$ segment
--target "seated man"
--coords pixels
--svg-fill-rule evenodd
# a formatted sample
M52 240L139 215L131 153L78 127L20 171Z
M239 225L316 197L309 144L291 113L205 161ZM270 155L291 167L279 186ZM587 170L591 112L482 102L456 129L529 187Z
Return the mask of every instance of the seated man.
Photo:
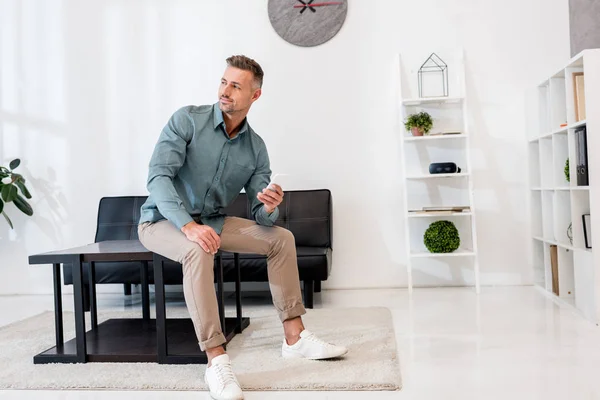
M268 190L271 174L269 158L265 144L249 125L246 116L251 106L261 95L263 72L258 63L244 56L232 56L227 59L227 66L218 91L219 101L213 105L183 107L174 113L162 131L151 158L147 186L150 194L142 208L138 230L140 240L146 248L182 264L184 296L201 349L206 352L208 359L205 380L214 399L243 399L243 394L231 368L230 361L222 346L226 339L221 330L214 284L214 254L219 250L267 255L268 275L273 301L283 325L282 357L325 359L345 355L348 349L326 343L304 328L301 316L306 312L302 302L294 236L290 231L274 225L279 213L278 207L284 196L281 186L273 184ZM222 211L238 196L243 186L246 190L255 221L225 216Z

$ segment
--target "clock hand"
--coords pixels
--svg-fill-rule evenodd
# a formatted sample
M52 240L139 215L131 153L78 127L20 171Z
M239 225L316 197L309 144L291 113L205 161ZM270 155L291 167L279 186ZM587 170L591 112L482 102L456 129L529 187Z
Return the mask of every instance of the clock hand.
M306 9L307 7L311 8L314 7L318 7L336 5L340 5L344 3L340 2L324 2L322 3L316 3L308 5L294 5L293 8L301 8ZM301 2L304 4L307 4L303 2ZM297 0L299 1L301 0Z
M300 12L301 15L306 9L306 8L310 8L310 9L314 14L316 11L313 7L312 9L311 3L315 0L311 0L307 3L306 3L302 0L296 0L303 4L304 5L296 5L295 9L296 8L302 8L302 10Z

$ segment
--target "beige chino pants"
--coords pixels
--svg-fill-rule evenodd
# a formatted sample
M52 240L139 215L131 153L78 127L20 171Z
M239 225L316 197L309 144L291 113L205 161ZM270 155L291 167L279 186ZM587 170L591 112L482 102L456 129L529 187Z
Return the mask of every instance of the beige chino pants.
M138 226L138 233L141 243L149 250L182 264L184 297L202 351L224 344L226 340L221 329L214 283L214 256L206 252L196 243L191 241L169 221L164 220L154 223L143 223ZM261 226L250 220L234 217L226 217L221 235L221 251L267 255L268 278L274 305L282 322L306 314L302 301L294 237L290 231L277 226L269 227Z

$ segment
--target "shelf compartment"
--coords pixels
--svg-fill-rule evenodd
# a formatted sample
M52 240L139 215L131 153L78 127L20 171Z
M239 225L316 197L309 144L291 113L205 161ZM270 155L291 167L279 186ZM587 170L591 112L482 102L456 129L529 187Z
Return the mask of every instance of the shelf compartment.
M572 207L572 213L571 217L573 222L572 226L573 238L573 244L576 249L589 250L585 248L585 241L582 217L585 214L590 214L590 200L589 191L585 190L575 190L570 192Z
M572 245L568 236L568 228L571 223L571 196L569 191L557 191L554 195L554 238L559 243L568 244Z
M554 161L553 156L553 142L552 137L540 139L540 144L539 148L540 152L540 172L541 186L545 188L552 188L555 186L554 182L553 165Z
M542 209L542 224L543 236L545 240L556 241L556 239L554 236L554 191L541 191Z
M568 123L567 118L566 89L565 77L563 72L562 76L557 75L549 80L549 107L550 112L549 117L550 124L549 129L551 131L562 129L561 125Z
M565 176L564 171L566 160L570 159L569 152L569 142L567 133L563 132L552 136L553 148L553 175L554 186L569 189L570 183Z
M558 248L558 268L559 290L559 298L575 298L575 293L574 262L573 251L559 247Z
M417 113L424 111L428 112L431 116L433 120L433 126L429 133L432 134L446 132L466 132L465 127L465 123L463 119L463 113L462 102L445 102L441 103L430 100L415 104L414 101L410 103L403 103L406 105L404 119L406 119L410 114Z
M542 191L536 191L531 194L531 218L531 232L534 237L543 237L542 220Z
M457 206L471 206L469 194L469 179L423 179L421 180L407 180L405 189L407 196L407 210L420 210L424 207Z
M595 278L593 256L591 252L576 249L573 253L574 265L574 286L576 295L575 298L575 305L577 309L579 309L586 318L591 319L595 319L594 310L597 294L594 285L590 285L590 282L594 282Z
M547 134L550 130L549 117L549 100L550 96L549 91L549 85L548 81L547 81L538 87L538 119L539 123L538 127L539 131L539 135L543 135Z
M538 285L544 288L546 287L546 277L544 254L544 241L534 240L533 245L533 276L534 284Z
M410 141L405 144L405 158L406 172L409 179L418 179L442 177L447 177L460 175L464 176L469 173L468 169L466 141L429 141ZM432 163L441 163L443 162L454 162L462 171L458 174L454 173L450 174L429 174L429 165Z
M572 66L565 69L566 73L565 85L566 89L566 94L567 117L569 125L569 128L573 128L578 124L580 124L585 121L576 121L575 100L575 86L573 80L574 74L584 72L583 64L579 66Z
M474 265L476 258L470 254L461 254L463 255L428 257L430 256L419 256L411 258L413 282L415 286L425 286L421 283L426 281L426 287L463 286L475 286L475 278Z
M443 257L472 256L476 254L473 251L472 228L471 219L458 216L450 216L446 215L429 218L413 218L409 219L409 230L415 234L410 237L410 251L411 257ZM460 241L459 249L451 253L430 253L424 243L424 234L427 229L433 222L442 220L451 221L456 227L459 233Z
M529 154L529 187L540 187L541 183L540 164L540 146L538 141L530 142L528 146Z

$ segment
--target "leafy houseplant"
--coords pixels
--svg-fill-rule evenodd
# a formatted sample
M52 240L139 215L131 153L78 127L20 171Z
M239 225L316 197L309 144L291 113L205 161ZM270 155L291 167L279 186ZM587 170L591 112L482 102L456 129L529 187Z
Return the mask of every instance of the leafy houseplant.
M23 197L30 199L31 195L25 184L25 180L23 176L13 172L20 164L20 159L15 159L9 163L9 169L0 165L0 212L4 217L12 230L13 226L12 222L4 210L5 204L13 202L18 209L29 216L33 215L33 210L30 205Z
M443 220L432 222L425 232L424 237L424 243L427 249L432 253L451 253L460 247L460 240L459 233L455 225L451 221Z
M405 123L405 127L407 131L411 131L414 136L422 136L430 131L433 125L433 120L430 114L426 112L420 112L418 113L409 115Z
M565 163L564 171L565 177L567 182L570 182L570 174L569 163L569 159L567 159Z

